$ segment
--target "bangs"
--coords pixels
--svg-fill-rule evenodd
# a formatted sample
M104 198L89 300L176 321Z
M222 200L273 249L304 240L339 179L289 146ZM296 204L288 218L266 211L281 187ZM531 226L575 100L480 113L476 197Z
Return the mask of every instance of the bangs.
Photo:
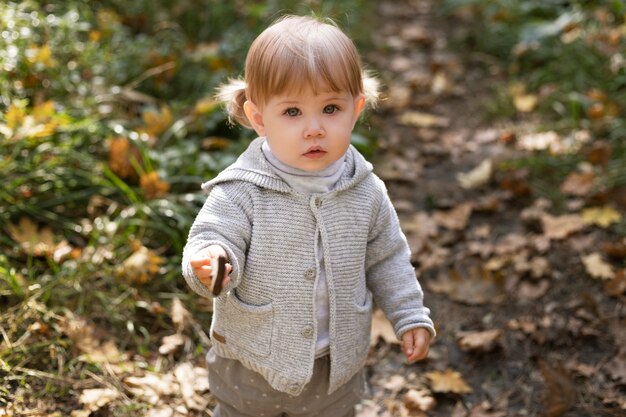
M352 42L335 26L309 20L302 22L292 18L277 23L257 39L258 44L251 47L246 64L246 79L248 87L247 94L251 100L259 105L266 102L272 96L292 92L296 93L310 86L315 93L329 91L347 91L355 97L363 92L362 77L360 66L360 59Z

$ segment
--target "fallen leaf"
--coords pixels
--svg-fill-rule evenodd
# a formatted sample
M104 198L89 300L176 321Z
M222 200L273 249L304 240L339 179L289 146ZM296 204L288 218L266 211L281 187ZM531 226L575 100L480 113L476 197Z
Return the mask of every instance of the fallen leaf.
M409 389L404 396L403 399L405 406L409 409L423 411L429 411L433 409L436 405L436 401L431 392L425 389Z
M79 400L81 404L85 405L90 412L94 412L121 396L120 392L116 390L108 388L103 389L87 389L82 391L80 395Z
M162 397L169 397L175 395L179 389L179 385L174 377L171 373L167 374L161 374L149 372L142 376L130 376L124 379L124 382L127 386L129 391L135 395L146 400L149 403L154 405L157 404Z
M21 217L18 226L9 223L7 227L12 239L19 244L20 248L27 254L33 256L53 256L54 252L59 248L69 246L67 241L56 238L53 231L48 227L39 228L33 221L26 217Z
M451 369L446 369L444 372L436 371L426 373L426 377L428 378L432 391L439 393L448 393L463 394L472 392L472 390L463 379L460 373Z
M549 365L544 359L539 359L539 365L546 389L543 396L545 411L547 417L557 417L562 415L570 409L574 404L576 400L576 387L567 373L562 366L558 365L554 368Z
M463 230L466 228L472 213L473 207L471 203L463 203L448 211L438 211L434 214L434 218L437 223L442 226L452 230Z
M560 136L556 132L552 131L547 131L549 132L544 132L525 135L519 138L517 142L517 146L522 149L531 151L546 150L551 148L558 147L561 140Z
M599 226L603 228L606 228L613 224L618 223L622 220L622 215L616 210L610 207L606 206L604 207L595 207L584 209L582 212L582 218L585 223Z
M471 267L462 272L457 269L451 269L448 271L442 271L435 280L429 280L425 283L429 289L434 292L447 294L452 300L471 305L479 305L489 303L498 303L502 301L504 296L504 290L502 277L498 274L481 267Z
M142 128L137 129L139 133L145 133L152 137L158 136L166 130L172 123L173 119L171 111L167 105L162 105L159 110L153 109L147 109L142 113L142 117L144 124Z
M533 111L536 107L538 103L538 96L533 94L521 94L513 97L514 107L520 112L527 113Z
M585 267L587 272L591 277L596 278L609 280L615 278L615 272L611 266L611 265L604 261L600 253L595 252L588 255L582 256L581 255L581 259Z
M608 295L616 297L626 293L626 269L621 269L616 273L614 278L607 281L605 285L605 291Z
M190 322L192 316L190 312L185 308L179 298L175 297L172 302L170 314L172 319L172 322L176 325L176 329L179 333L185 330L188 326Z
M370 345L373 346L378 343L379 338L383 339L387 343L392 344L399 345L400 343L391 324L384 315L381 309L376 309L373 314L372 318L371 331L371 336Z
M105 340L105 332L88 323L83 319L78 319L68 316L62 324L63 331L67 334L77 349L83 353L82 359L91 363L120 363L124 358L112 340Z
M160 179L159 174L155 171L150 172L142 174L140 177L140 186L146 199L150 199L161 198L167 195L171 185L167 182Z
M491 180L493 173L493 163L491 159L484 159L477 167L466 173L461 173L457 174L457 179L463 189L475 189L487 184Z
M462 336L458 341L459 348L463 351L471 351L488 352L494 350L499 344L502 336L502 332L499 328L485 331L469 333Z
M560 188L562 193L569 195L581 197L587 196L593 188L595 179L595 175L591 172L579 173L573 172L568 175L562 184Z
M142 245L116 268L116 276L132 284L139 285L144 284L154 277L159 270L161 264L165 261L151 250Z
M545 236L553 240L560 240L566 238L572 234L582 230L586 225L581 216L574 214L558 216L555 216L545 213L541 215L541 220Z
M202 397L201 393L208 391L209 387L208 382L208 372L205 368L195 367L188 361L177 366L173 372L180 386L180 391L186 406L189 409L201 411L207 409L208 401Z
M421 128L443 128L448 127L450 123L449 119L444 117L438 116L432 114L414 111L408 111L399 116L399 123L410 126Z
M158 350L161 355L168 355L176 351L186 343L187 339L184 335L177 333L172 335L164 336L161 341L161 345Z

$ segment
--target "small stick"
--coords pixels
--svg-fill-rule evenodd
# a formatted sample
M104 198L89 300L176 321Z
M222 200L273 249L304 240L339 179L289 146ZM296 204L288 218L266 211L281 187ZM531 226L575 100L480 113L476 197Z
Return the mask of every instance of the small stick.
M218 296L221 292L223 287L223 282L226 276L226 258L223 256L219 256L211 261L212 266L211 273L211 286L210 288L211 292L214 296Z

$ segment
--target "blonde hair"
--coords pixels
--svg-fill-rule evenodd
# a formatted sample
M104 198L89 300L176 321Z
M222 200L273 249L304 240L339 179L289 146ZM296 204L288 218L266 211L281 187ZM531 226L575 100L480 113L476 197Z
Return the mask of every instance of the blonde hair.
M367 105L374 106L378 99L378 81L362 69L360 58L354 44L337 26L332 20L305 16L289 16L283 17L263 31L253 42L247 54L244 79L231 79L219 88L216 96L219 101L225 104L230 120L234 120L246 127L251 126L243 111L243 103L248 99L261 108L272 96L293 91L297 92L308 85L316 92L323 88L329 88L333 91L344 91L356 96L363 93Z

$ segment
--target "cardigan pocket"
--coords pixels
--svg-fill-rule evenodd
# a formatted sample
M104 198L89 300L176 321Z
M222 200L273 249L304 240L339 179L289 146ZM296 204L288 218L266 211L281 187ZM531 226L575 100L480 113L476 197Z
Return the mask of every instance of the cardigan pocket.
M246 352L258 357L267 357L270 353L273 328L274 311L272 303L259 306L247 304L237 297L236 292L233 290L226 294L225 298L219 307L221 310L219 315L221 319L216 322L215 330L218 334L223 335L223 341L219 341L227 347L231 345Z
M355 350L356 360L359 361L364 360L369 349L371 328L373 300L371 292L367 291L365 302L364 304L355 303L356 318L355 322L356 328L354 333L358 336L355 340L356 349Z

